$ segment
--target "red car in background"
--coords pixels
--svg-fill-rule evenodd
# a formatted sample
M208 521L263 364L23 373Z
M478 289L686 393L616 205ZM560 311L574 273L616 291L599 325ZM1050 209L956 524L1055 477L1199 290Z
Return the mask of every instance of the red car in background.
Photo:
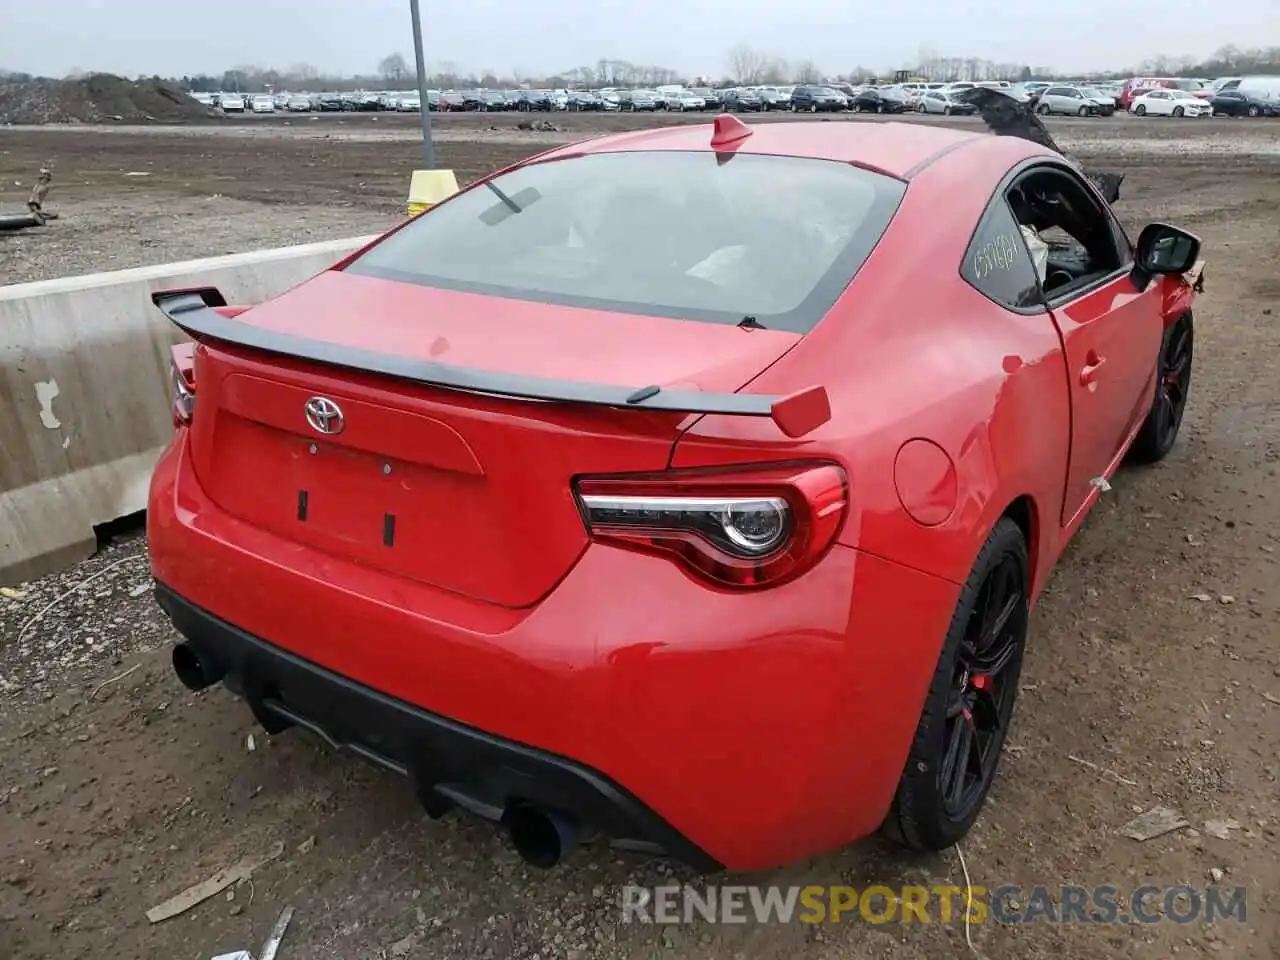
M1013 712L1031 607L1058 558L1126 454L1156 462L1174 447L1189 389L1198 239L1172 226L1151 224L1132 245L1108 204L1063 156L1027 140L915 124L744 123L725 114L713 124L625 133L554 149L476 183L289 292L245 309L210 289L158 292L154 301L195 343L174 353L174 435L153 476L147 527L158 601L184 637L172 654L177 677L193 690L221 682L244 698L268 732L299 725L409 777L431 815L458 805L501 821L530 864L554 865L587 826L630 848L663 852L706 870L767 868L847 844L888 824L911 848L942 849L964 836L984 804ZM1048 227L1072 238L1030 255Z
M1134 98L1155 89L1177 89L1177 79L1173 78L1133 77L1125 80L1117 101L1117 108L1124 111L1128 110Z

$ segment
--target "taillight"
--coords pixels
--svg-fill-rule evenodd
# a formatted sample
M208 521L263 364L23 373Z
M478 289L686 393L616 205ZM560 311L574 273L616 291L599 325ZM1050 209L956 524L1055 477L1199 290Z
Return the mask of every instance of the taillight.
M195 405L195 388L194 369L191 345L172 347L170 371L173 421L175 427L189 425L193 416Z
M840 467L827 463L736 468L733 473L685 472L674 471L655 475L581 479L577 484L577 495L593 538L626 547L671 556L697 575L723 587L742 588L773 586L794 578L811 568L832 545L848 509L847 475Z

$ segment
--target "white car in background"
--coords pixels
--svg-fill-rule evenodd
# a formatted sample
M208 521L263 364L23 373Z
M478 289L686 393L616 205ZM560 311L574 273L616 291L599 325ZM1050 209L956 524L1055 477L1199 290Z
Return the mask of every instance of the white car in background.
M273 97L269 95L258 95L251 98L251 109L253 113L275 113L275 103Z
M238 94L222 94L219 98L219 107L225 112L244 112L246 108L246 102L244 97Z
M1130 105L1130 112L1138 116L1158 116L1187 117L1192 118L1210 116L1212 112L1212 104L1188 91L1173 89L1154 89L1134 98Z

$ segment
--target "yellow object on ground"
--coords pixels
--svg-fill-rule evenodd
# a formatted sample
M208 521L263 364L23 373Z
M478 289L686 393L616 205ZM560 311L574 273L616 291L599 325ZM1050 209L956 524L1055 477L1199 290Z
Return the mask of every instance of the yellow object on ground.
M458 185L454 172L450 170L415 170L412 175L408 200L407 211L409 216L414 216L430 208L458 191Z

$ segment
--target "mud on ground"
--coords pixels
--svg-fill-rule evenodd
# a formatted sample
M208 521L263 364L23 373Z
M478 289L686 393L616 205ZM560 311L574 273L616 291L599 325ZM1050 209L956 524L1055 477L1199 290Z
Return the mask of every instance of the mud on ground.
M466 818L427 821L403 781L294 732L271 738L256 729L246 709L219 688L193 696L171 677L166 646L172 634L150 599L141 534L127 534L85 564L0 598L0 956L8 958L197 958L259 945L283 904L298 908L280 960L379 958L791 958L970 957L960 923L661 927L619 923L619 886L692 879L681 867L589 846L549 875L528 870L488 824ZM1163 218L1201 233L1210 263L1198 314L1196 373L1181 442L1169 460L1153 469L1123 469L1056 573L1037 611L1011 745L989 807L962 850L974 885L1081 885L1245 885L1246 922L972 927L972 941L985 958L1266 957L1280 955L1280 867L1274 854L1280 835L1280 387L1276 378L1280 161L1268 159L1258 126L1119 122L1110 126L1055 125L1067 147L1128 175L1121 210L1130 227ZM394 222L417 151L410 126L378 141L347 139L335 124L307 136L283 134L185 135L7 133L0 147L0 184L25 177L52 152L59 158L56 205L68 218L31 237L0 239L0 279L12 281L360 233ZM906 857L877 839L740 883L963 884L957 856ZM153 927L144 910L239 859L280 842L284 853L232 891ZM545 145L473 126L444 131L440 154L464 179ZM1119 826L1157 803L1182 810L1191 827L1142 844L1116 835ZM1235 153L1195 146L1220 135Z

